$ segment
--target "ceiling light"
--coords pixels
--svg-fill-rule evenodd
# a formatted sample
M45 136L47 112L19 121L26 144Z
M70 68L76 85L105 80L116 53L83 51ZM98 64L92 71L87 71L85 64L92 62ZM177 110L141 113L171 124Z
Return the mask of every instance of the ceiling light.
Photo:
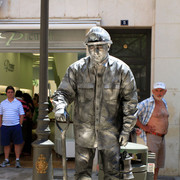
M40 54L38 53L33 53L34 56L40 56Z

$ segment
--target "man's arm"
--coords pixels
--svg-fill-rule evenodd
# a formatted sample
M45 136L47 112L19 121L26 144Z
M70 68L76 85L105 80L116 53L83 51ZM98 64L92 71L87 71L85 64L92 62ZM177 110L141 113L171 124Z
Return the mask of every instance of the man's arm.
M123 111L123 127L122 131L120 135L119 141L121 145L125 146L127 144L129 137L129 135L134 126L135 126L137 118L136 116L137 108L137 102L138 104L137 96L136 85L134 77L130 69L127 67L128 68L124 70L124 73L122 77L122 84L121 86L122 90L121 95Z
M2 115L0 115L0 128L2 125Z
M136 125L140 128L145 131L145 126L141 123L139 119L137 117L137 120Z
M54 94L53 96L53 100L52 102L54 107L53 111L55 112L55 116L56 120L61 121L66 121L66 116L67 114L66 109L69 104L74 101L75 95L76 84L75 80L75 76L73 71L71 67L70 66L67 70L65 75L62 81L57 90Z
M20 115L20 125L24 124L23 123L24 115Z
M19 122L21 126L23 123L23 121L25 113L23 107L22 103L19 101L18 109L19 111L20 122Z
M153 127L148 125L147 123L147 125L143 125L140 121L141 120L137 119L136 125L143 130L148 133L151 133L155 131L155 127L154 129Z

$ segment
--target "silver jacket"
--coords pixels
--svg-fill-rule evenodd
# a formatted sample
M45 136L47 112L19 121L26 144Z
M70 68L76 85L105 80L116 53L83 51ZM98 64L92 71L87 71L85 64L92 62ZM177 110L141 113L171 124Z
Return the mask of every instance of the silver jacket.
M89 148L98 147L98 149L106 149L118 144L117 143L121 132L129 133L136 123L137 98L136 85L134 77L129 67L123 62L115 57L109 56L107 62L103 65L93 64L89 57L83 58L69 66L63 79L54 95L53 101L54 111L62 109L66 109L68 105L74 101L75 108L74 111L74 130L76 143L81 146Z

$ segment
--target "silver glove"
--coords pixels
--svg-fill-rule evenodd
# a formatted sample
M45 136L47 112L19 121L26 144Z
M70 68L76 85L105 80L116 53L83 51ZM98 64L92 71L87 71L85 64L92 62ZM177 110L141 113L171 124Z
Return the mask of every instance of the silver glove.
M120 135L119 140L120 146L126 146L128 142L129 138L129 133L128 132L124 132L122 131Z
M65 122L66 122L66 111L62 109L60 109L55 112L55 117L56 121Z

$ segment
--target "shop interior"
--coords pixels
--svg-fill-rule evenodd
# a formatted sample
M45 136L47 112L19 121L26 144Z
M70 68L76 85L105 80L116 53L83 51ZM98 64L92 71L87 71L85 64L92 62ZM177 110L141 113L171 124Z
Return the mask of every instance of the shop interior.
M40 57L40 53L0 53L0 63L1 61L0 72L1 76L0 81L0 102L5 99L6 99L6 95L5 90L8 85L12 85L16 90L20 90L24 93L29 93L33 99L34 94L39 94L39 77ZM87 54L84 52L69 52L65 53L49 53L48 56L48 96L50 99L54 92L57 88L61 81L65 73L68 66L82 57L83 57ZM61 158L61 147L60 149L61 142L60 133L59 129L55 126L54 114L52 110L49 114L50 122L49 124L51 131L49 138L54 144L54 150L53 163L56 167L61 166L59 158ZM74 158L74 141L73 128L71 123L67 133L67 144L72 148L68 148L70 151L67 152L67 158ZM32 167L32 155L28 157L23 157L25 163L27 167ZM71 120L73 120L73 115L72 117L73 109L73 104L69 108ZM3 155L3 147L0 146L0 160L4 158ZM35 134L35 129L31 129L34 136ZM62 123L62 127L66 126Z

